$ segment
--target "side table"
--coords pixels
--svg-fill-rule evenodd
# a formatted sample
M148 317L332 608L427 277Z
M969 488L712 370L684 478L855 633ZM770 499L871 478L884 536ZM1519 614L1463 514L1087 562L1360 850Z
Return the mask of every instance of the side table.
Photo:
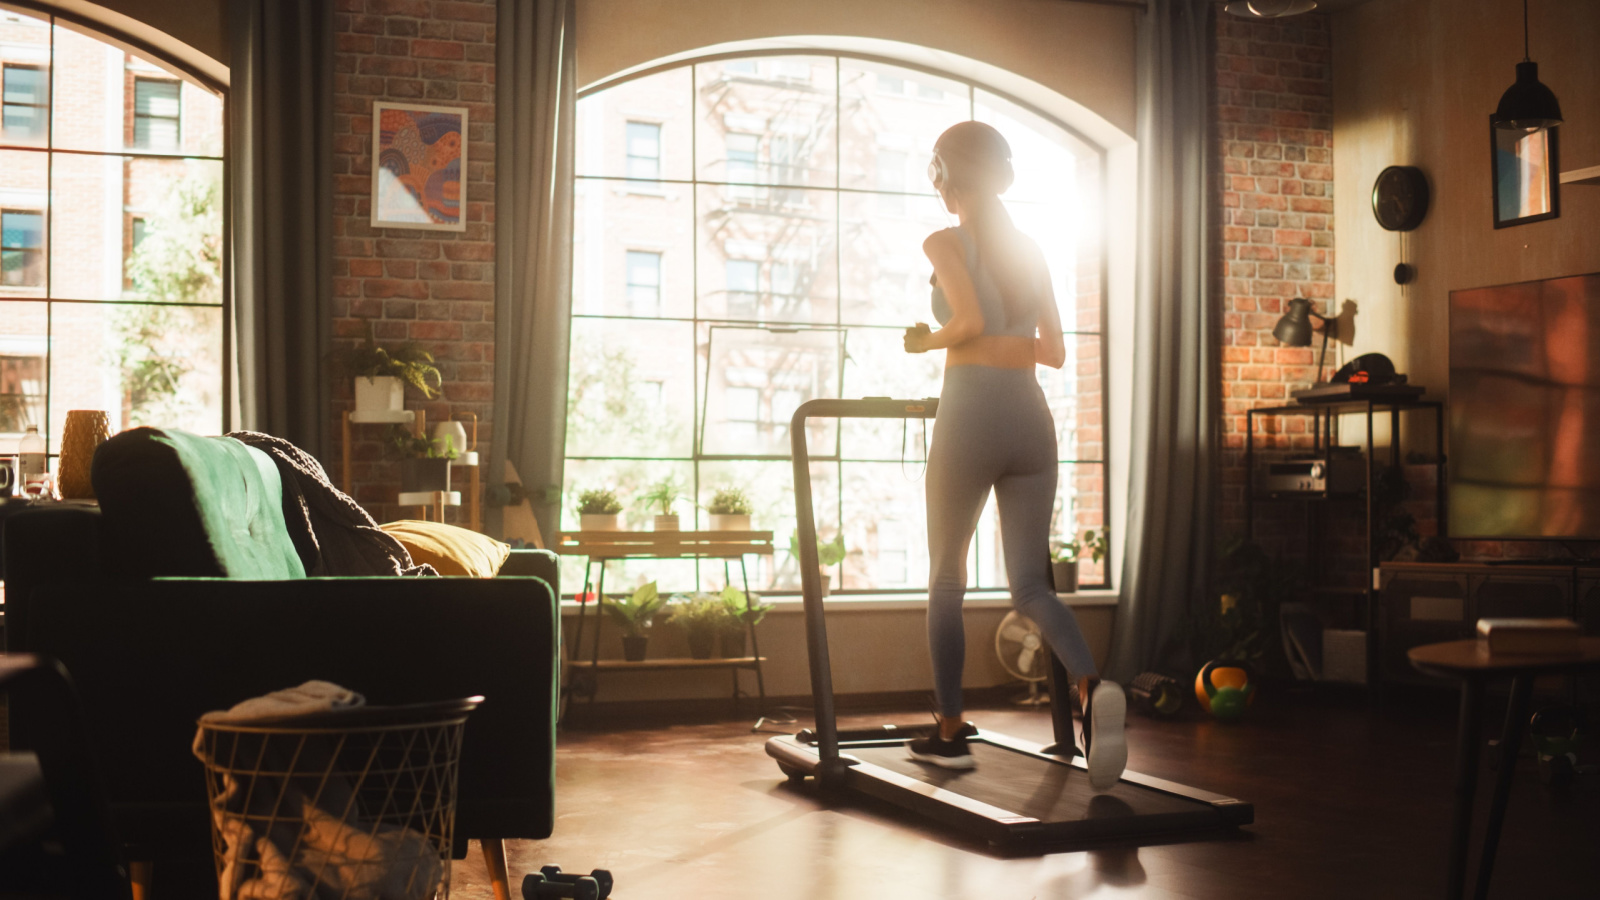
M1582 637L1578 653L1567 655L1490 655L1484 640L1462 640L1418 646L1407 651L1412 666L1427 674L1461 680L1461 691L1455 792L1456 804L1453 818L1446 897L1453 900L1463 897L1480 751L1484 684L1492 678L1512 678L1512 689L1502 739L1497 752L1502 753L1481 852L1474 897L1485 900L1492 875L1493 864L1521 741L1529 719L1529 705L1534 679L1545 674L1575 674L1600 671L1600 637Z
M584 583L580 598L577 624L570 653L572 669L589 673L591 680L590 702L597 700L597 678L600 671L728 668L733 671L735 706L739 700L738 671L746 668L755 671L758 691L758 713L765 709L763 662L753 624L747 623L752 656L702 660L680 659L660 659L635 662L599 659L599 651L603 617L598 605L603 598L606 563L623 559L678 559L687 558L722 559L726 578L731 583L731 561L738 560L746 598L750 595L745 555L774 555L772 531L682 531L672 532L584 531L560 533L552 549L559 555L586 556ZM581 660L588 603L581 600L589 594L591 585L595 587L595 621L589 660Z

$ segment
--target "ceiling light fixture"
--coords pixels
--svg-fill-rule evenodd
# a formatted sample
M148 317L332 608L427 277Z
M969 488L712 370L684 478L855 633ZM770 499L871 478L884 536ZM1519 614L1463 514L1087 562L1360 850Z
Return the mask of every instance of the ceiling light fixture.
M1279 18L1301 14L1314 10L1317 6L1316 0L1232 0L1225 5L1225 11L1234 15L1247 18Z
M1553 92L1538 80L1538 65L1530 59L1528 39L1528 2L1524 0L1524 60L1516 64L1517 77L1514 84L1503 93L1492 119L1495 128L1532 132L1560 125L1563 120L1558 101Z

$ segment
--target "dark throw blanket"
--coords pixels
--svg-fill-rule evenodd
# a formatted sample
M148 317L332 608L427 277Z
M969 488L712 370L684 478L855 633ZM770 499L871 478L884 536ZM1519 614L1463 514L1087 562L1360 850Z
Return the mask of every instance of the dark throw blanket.
M309 576L429 576L439 574L429 565L415 565L408 551L394 538L379 528L374 519L354 500L334 486L317 459L286 440L261 433L242 431L226 435L271 456L279 471L283 485L283 514L290 536Z

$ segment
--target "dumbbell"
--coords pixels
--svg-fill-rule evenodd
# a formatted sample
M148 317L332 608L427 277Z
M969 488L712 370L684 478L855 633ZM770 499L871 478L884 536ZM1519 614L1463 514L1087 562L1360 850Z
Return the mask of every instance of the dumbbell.
M525 876L522 887L524 900L537 900L541 898L573 898L577 900L605 900L610 894L613 884L612 874L607 870L597 869L586 875L563 873L559 866L544 866L539 873L531 873Z

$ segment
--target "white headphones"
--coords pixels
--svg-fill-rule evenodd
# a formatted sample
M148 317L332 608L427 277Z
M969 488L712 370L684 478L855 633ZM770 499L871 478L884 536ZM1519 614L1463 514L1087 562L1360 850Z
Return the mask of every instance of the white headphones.
M948 166L936 148L928 166L928 177L936 189L943 189L949 176ZM1004 172L1002 182L998 187L997 193L1002 193L1013 184L1015 175L1009 156L1002 161Z

